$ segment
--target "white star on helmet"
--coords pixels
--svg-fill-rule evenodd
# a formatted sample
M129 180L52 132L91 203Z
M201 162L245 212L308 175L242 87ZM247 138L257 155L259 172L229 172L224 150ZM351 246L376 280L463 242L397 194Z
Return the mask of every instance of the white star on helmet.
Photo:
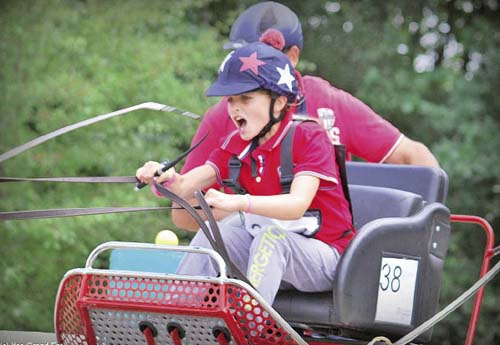
M284 69L279 67L276 67L276 68L280 75L280 78L277 85L286 84L290 91L294 90L293 89L292 86L292 82L295 81L295 77L290 73L290 69L288 64L286 64Z
M225 58L222 62L218 70L219 75L224 69L226 64L231 57L234 53L235 52L234 50L227 54L227 56Z

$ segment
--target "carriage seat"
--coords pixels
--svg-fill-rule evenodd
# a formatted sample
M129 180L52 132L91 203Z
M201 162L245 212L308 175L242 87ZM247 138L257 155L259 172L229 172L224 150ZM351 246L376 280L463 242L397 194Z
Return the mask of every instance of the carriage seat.
M383 335L394 338L404 335L435 314L437 310L442 271L447 250L450 229L449 220L449 210L439 201L445 201L448 181L446 174L440 169L410 166L378 165L367 163L350 163L348 169L348 180L357 184L349 186L355 223L358 233L346 249L338 263L332 292L306 293L293 290L279 291L273 306L289 323L317 330L335 329L340 335L368 339L374 335ZM431 329L416 339L424 343L430 341Z

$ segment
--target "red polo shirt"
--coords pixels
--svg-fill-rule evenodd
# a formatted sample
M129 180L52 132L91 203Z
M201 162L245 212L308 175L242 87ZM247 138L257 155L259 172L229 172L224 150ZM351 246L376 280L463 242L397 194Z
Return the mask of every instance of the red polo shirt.
M342 238L345 231L352 228L350 211L341 186L333 147L323 128L315 122L305 122L296 127L293 140L293 149L294 175L310 175L320 178L320 186L311 204L310 209L321 210L322 222L320 230L314 237L333 246L341 253L354 235L354 231ZM281 143L292 124L290 111L281 123L278 132L265 143L250 153L247 152L251 142L242 140L236 129L224 139L218 149L214 150L206 163L212 165L216 170L219 184L222 185L222 180L229 177L228 162L233 155L239 156L242 163L239 182L251 195L276 195L281 193L280 177L281 149ZM257 164L257 176L253 177L251 171L251 155Z

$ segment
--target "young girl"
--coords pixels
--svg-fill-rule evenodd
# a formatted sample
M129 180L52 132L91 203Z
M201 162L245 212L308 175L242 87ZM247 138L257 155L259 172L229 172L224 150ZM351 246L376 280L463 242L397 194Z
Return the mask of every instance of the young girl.
M334 149L322 127L314 122L303 122L295 128L292 144L293 171L294 175L289 192L283 194L280 182L280 156L282 141L293 125L292 116L296 107L293 103L297 96L297 84L290 61L281 51L283 38L279 35L272 40L274 47L262 42L252 43L230 53L220 66L218 79L205 93L209 96L228 96L228 112L236 128L210 156L205 164L181 176L171 169L157 178L153 176L161 165L156 162L148 162L136 172L139 181L163 183L171 190L184 198L192 199L195 191L204 189L217 181L219 185L230 182L241 194L225 194L211 188L206 192L205 199L212 209L233 214L220 221L220 230L230 257L264 298L271 305L280 286L309 292L331 290L337 260L354 235L348 203L344 196L335 159ZM178 272L184 274L211 275L215 273L211 260L195 254L188 254L182 263ZM211 247L204 234L199 230L190 245ZM229 168L229 161L242 162L235 179L234 167ZM314 217L305 217L306 211L314 211Z

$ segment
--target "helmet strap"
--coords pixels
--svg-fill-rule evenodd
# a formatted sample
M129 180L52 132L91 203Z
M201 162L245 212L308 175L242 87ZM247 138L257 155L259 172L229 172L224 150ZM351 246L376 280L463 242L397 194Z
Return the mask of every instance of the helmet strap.
M286 107L282 109L278 117L274 117L274 106L277 99L281 95L275 94L277 93L272 93L271 96L271 101L269 110L269 114L270 118L269 121L263 128L259 133L253 140L257 141L261 138L265 136L271 129L273 125L279 122L284 118L286 111Z
M269 121L259 133L256 137L253 138L249 152L251 152L256 149L259 145L259 139L265 136L271 129L273 125L281 121L284 117L286 113L286 107L282 109L278 117L274 117L274 106L277 99L280 95L275 93L271 93L271 101L269 110L269 114L270 118ZM257 175L256 163L254 158L250 155L251 161L251 167L252 177L256 177Z

